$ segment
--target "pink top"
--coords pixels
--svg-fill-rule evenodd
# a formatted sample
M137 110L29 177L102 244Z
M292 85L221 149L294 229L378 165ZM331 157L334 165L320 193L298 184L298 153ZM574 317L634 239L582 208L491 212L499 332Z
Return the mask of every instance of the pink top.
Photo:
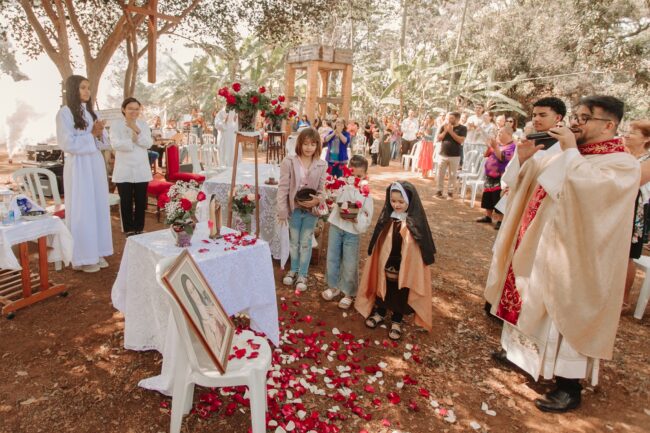
M281 174L278 188L277 199L277 206L278 218L283 219L287 219L294 210L295 206L295 198L297 191L303 188L310 188L314 189L319 193L323 193L327 174L328 163L320 159L315 159L307 171L303 166L298 155L292 155L285 158L282 163L280 169ZM306 174L301 176L302 171Z

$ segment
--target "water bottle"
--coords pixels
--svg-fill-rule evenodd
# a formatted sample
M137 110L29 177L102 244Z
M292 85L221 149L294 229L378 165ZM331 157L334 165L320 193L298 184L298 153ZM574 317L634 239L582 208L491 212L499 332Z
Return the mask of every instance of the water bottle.
M5 225L13 225L15 222L15 215L14 210L9 209L6 213L3 213L2 224Z

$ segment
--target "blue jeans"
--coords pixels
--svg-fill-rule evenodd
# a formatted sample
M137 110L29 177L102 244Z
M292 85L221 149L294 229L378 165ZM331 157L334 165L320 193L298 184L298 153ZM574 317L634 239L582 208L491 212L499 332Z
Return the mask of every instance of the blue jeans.
M307 211L296 208L291 215L289 223L290 244L291 272L298 273L298 276L307 276L312 253L312 237L317 221L317 217Z
M355 296L358 289L359 240L359 235L350 233L343 230L333 224L330 224L328 241L327 264L327 280L329 288L337 288L341 290L348 296Z
M398 154L398 148L399 142L396 140L390 142L390 154L391 159L393 159L397 158Z

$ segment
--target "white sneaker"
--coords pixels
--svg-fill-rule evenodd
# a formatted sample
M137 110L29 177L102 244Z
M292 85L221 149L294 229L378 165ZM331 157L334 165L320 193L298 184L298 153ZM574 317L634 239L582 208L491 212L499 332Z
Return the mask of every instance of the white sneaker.
M333 289L332 288L328 288L322 292L321 293L322 298L327 301L331 301L335 298L340 295L341 291L337 288Z
M294 280L296 276L296 273L291 271L287 273L283 279L283 284L286 285L290 286L294 284Z
M307 290L307 277L301 276L299 276L296 281L296 290L303 292Z
M109 265L107 261L102 257L99 258L98 266L101 268L105 268L109 267Z
M88 273L92 273L97 272L100 270L100 266L98 264L94 264L94 265L73 266L73 270L86 272Z

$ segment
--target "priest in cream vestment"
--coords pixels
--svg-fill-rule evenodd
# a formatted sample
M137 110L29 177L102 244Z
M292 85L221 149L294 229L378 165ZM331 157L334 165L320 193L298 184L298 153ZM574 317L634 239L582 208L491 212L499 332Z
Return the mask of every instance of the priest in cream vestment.
M559 141L554 152L547 151L540 159L532 157L541 147L528 140L520 143L508 171L510 179L504 179L510 189L505 217L497 238L485 292L485 299L492 304L491 312L504 321L501 343L503 350L492 355L497 359L513 363L535 378L556 379L556 388L535 402L540 411L562 412L579 407L582 378L597 384L599 359L611 359L622 303L635 199L638 192L640 173L639 165L615 136L624 111L624 103L608 95L582 98L571 119L571 129L559 125L548 132Z

